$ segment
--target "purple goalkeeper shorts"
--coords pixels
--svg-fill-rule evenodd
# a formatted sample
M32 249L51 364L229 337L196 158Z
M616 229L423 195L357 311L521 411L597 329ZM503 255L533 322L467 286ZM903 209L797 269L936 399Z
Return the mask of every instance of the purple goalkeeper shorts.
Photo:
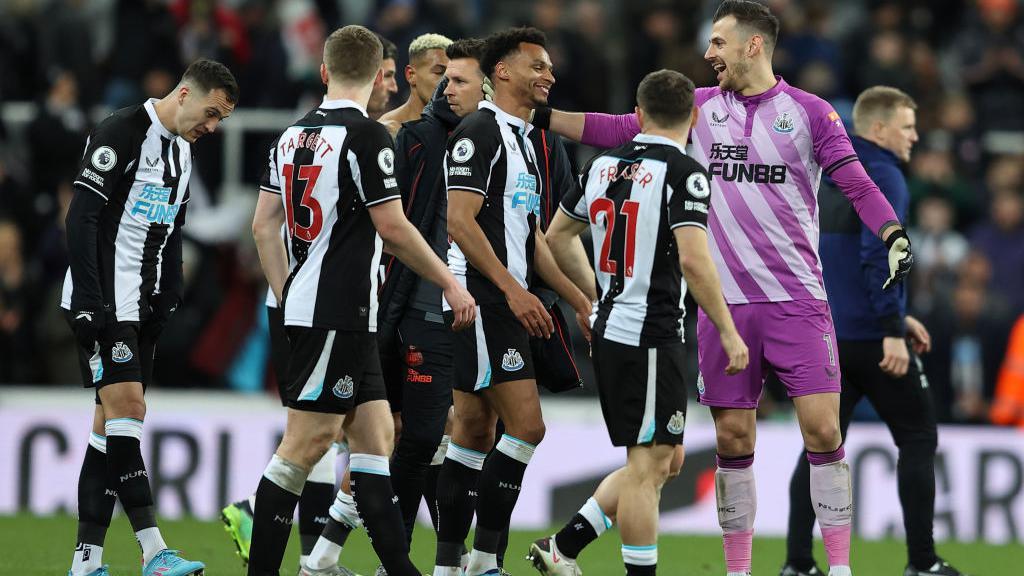
M818 300L792 301L740 304L729 304L728 308L739 333L749 349L749 364L746 370L731 376L724 374L729 361L721 345L719 332L703 311L699 311L697 328L699 369L697 386L701 405L725 408L756 408L769 370L775 371L791 398L819 393L840 393L841 378L834 326L827 302Z

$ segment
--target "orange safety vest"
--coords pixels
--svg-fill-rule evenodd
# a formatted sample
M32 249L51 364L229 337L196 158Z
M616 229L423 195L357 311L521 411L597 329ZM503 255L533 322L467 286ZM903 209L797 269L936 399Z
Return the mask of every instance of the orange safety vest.
M1024 315L1022 315L1015 324L1010 336L1006 354L997 382L994 400L990 412L990 419L996 424L1009 426L1014 425L1024 429Z

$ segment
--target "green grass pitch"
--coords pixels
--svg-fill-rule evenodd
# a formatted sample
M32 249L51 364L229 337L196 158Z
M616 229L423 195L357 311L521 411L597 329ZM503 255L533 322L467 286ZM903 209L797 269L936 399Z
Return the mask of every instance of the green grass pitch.
M0 576L52 576L66 574L72 558L77 520L69 516L41 517L24 516L0 517ZM169 545L182 550L187 558L206 562L208 576L241 575L245 572L223 527L219 522L185 521L162 521L161 528ZM725 573L720 537L664 536L659 541L659 573L676 576L721 576ZM1024 575L1024 545L995 546L967 543L940 543L939 552L954 565L974 576ZM906 559L902 541L869 542L854 541L852 567L858 576L901 576ZM103 560L110 565L112 576L140 574L140 555L126 519L119 515L108 533ZM581 555L580 562L586 576L620 576L624 573L620 559L618 533L613 529ZM372 576L378 563L363 532L352 534L342 554L343 563L365 576ZM780 539L758 538L754 544L754 575L765 576L777 574L784 555L784 544ZM523 558L530 541L551 532L518 531L511 536L506 568L515 576L537 574ZM428 529L420 526L413 541L413 560L425 574L432 570L434 536ZM294 574L297 566L298 538L294 532L281 573L288 576ZM825 558L819 541L818 559Z

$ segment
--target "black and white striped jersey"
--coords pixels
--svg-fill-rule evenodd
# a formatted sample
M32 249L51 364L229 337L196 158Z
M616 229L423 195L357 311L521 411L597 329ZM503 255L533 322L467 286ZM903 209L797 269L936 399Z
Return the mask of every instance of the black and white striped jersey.
M100 123L91 133L73 185L80 191L88 190L102 197L106 203L99 215L97 225L97 271L104 308L115 314L118 321L139 321L149 315L149 297L160 290L164 248L176 225L180 225L179 212L189 200L188 183L192 166L190 145L186 140L171 133L159 120L154 107L155 98L144 103L116 111ZM70 266L63 287L61 306L68 310L80 308Z
M681 226L698 226L706 229L710 190L706 171L675 142L665 137L639 134L629 143L595 156L581 174L580 187L565 198L560 206L569 217L589 223L592 234L595 267L600 291L599 303L591 320L595 331L607 339L633 346L651 347L682 340L683 300L686 290L679 263L678 250L672 230Z
M268 167L261 183L262 190L282 195L285 210L290 273L284 288L284 325L353 331L376 332L380 261L384 244L374 226L367 208L401 198L394 175L395 157L393 140L384 126L368 118L364 109L352 100L324 100L319 107L285 130L270 151Z
M447 190L464 190L481 194L485 199L476 219L498 258L522 287L528 288L531 282L534 247L534 233L538 223L542 191L542 180L539 175L536 152L528 136L532 126L485 100L479 103L479 110L467 116L450 136L444 166ZM453 242L448 251L448 267L456 277L465 280L466 287L478 303L506 302L502 291L471 264L457 244Z

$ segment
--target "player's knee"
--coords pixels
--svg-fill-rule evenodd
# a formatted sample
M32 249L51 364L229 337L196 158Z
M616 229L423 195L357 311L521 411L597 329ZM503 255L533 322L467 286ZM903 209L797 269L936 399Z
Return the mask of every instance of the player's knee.
M408 433L399 438L396 444L395 456L407 462L429 464L436 451L441 440L441 436L431 437L432 435L425 434L421 431L414 433L410 430Z
M146 413L146 405L144 399L140 396L133 396L114 399L109 399L104 402L104 406L105 414L107 419L120 418L130 418L138 420L144 420Z
M297 456L299 461L297 463L305 468L310 469L321 459L326 451L330 449L335 437L335 432L332 430L324 430L313 434Z
M535 446L541 443L546 433L546 426L542 420L538 419L537 420L521 424L514 427L506 425L506 433L518 439L531 444Z
M672 458L669 467L667 481L673 479L679 475L685 459L685 452L682 446L680 444L673 452Z
M753 453L755 442L754 435L744 427L736 425L719 425L716 430L717 444L718 452L723 455L732 456L741 456Z
M897 439L896 444L899 450L901 459L911 456L922 455L929 458L933 457L937 449L937 433L935 429L923 430L909 434L902 435Z
M830 452L837 449L841 445L842 441L841 433L837 422L825 421L806 426L803 433L806 447L809 451L816 452Z

